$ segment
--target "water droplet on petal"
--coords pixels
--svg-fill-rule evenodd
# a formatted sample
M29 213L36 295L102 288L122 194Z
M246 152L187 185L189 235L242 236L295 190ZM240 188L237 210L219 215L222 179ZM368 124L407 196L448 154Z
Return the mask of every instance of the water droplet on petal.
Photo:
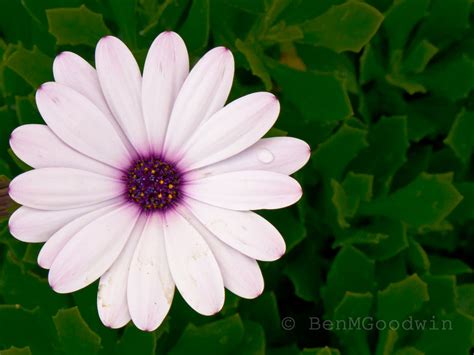
M274 155L267 149L260 149L257 153L257 157L260 162L267 164L271 163L274 159Z

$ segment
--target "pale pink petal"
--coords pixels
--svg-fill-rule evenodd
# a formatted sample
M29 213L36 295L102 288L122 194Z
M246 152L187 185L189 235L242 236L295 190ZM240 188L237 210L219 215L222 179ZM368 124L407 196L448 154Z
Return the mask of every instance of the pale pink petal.
M146 155L149 151L148 139L142 112L141 101L141 90L142 80L140 70L136 61L133 55L123 42L117 38L112 36L108 36L101 39L97 44L95 56L97 72L102 90L109 107L114 116L130 141L139 153Z
M35 209L24 206L17 209L11 216L9 220L9 229L11 234L17 239L26 242L34 243L47 241L53 234L68 223L84 214L101 207L103 203L83 207L63 210L53 211ZM104 202L110 205L110 201Z
M234 62L232 54L227 48L219 47L211 50L194 66L178 94L171 115L165 141L164 150L167 156L176 158L180 153L182 147L199 126L201 123L206 121L210 116L223 107L228 96L232 84L234 69Z
M120 180L81 170L69 168L42 168L28 171L18 176L11 181L9 187L9 194L12 199L18 203L32 208L50 210L58 210L81 207L108 200L123 194L123 184Z
M248 170L244 171L231 172L219 175L212 176L197 180L191 181L184 186L186 195L200 201L216 206L236 210L276 209L286 207L295 203L301 198L302 192L300 185L296 180L288 176L273 172Z
M199 168L228 158L238 153L252 145L260 139L274 124L278 116L280 107L278 101L273 94L265 92L259 92L242 97L232 102L216 113L206 122L200 126L184 149L186 151L180 164L187 170Z
M131 152L135 152L133 148L120 127L118 123L111 113L103 95L96 70L84 59L74 53L66 51L59 54L55 59L53 65L53 72L55 81L65 85L75 90L87 98L97 106L101 110L112 125L124 143Z
M124 327L131 319L127 299L127 285L129 272L131 261L139 239L142 233L144 225L147 219L145 215L141 215L138 220L127 242L120 255L107 272L100 278L97 300L97 304L99 316L104 325L114 329Z
M167 259L163 231L163 221L161 215L150 214L132 259L128 280L128 304L132 320L139 329L147 331L153 331L160 325L166 316L170 308L174 294L175 285L170 272Z
M186 202L192 212L204 225L208 229L218 238L230 246L244 254L254 259L265 261L272 261L280 258L285 252L286 247L284 239L276 228L270 223L262 217L255 213L250 211L235 211L209 205L189 198Z
M36 100L38 108L44 120L56 135L69 146L90 157L118 168L127 167L131 159L130 152L125 146L110 122L100 110L88 99L71 88L61 84L52 82L41 85L36 94Z
M120 254L130 235L136 223L140 211L133 206L125 204L98 218L83 228L68 242L55 259L51 267L48 277L49 283L54 290L59 293L66 293L73 292L87 286L96 280L107 271Z
M17 157L30 166L34 168L60 167L81 169L113 177L119 177L122 173L118 170L78 152L59 139L51 130L48 126L37 124L29 124L23 125L17 128L12 132L10 140L10 146Z
M180 208L179 212L198 230L210 247L218 263L223 279L225 287L235 294L241 297L251 299L257 297L263 292L264 282L262 274L257 262L221 241L206 228L190 211L185 208Z
M310 148L307 143L299 139L290 137L275 137L271 138L264 138L240 153L220 162L186 173L186 180L193 180L234 171L251 170L260 170L271 171L287 175L294 173L306 164L310 157Z
M114 209L118 208L123 203L118 199L114 199L97 205L93 205L94 209L74 219L55 232L47 241L42 248L38 256L38 265L45 269L50 269L55 259L60 252L71 239L83 228L97 219L103 216Z
M179 291L187 303L195 310L204 315L211 315L219 312L223 305L225 296L223 280L216 260L209 247L197 230L185 219L175 211L169 210L165 217L165 241L166 249L170 270L174 281Z
M142 103L143 113L152 150L158 153L161 153L162 148L170 115L177 95L189 71L189 59L185 44L179 35L173 32L164 32L157 37L150 48L145 62L142 85Z

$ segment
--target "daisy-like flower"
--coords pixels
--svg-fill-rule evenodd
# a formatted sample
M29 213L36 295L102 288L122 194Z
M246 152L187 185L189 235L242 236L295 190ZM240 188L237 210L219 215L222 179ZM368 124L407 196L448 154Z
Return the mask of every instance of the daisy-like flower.
M139 329L151 331L158 327L169 311L176 287L188 304L202 315L213 315L223 307L225 288L244 298L253 298L262 293L264 282L256 260L274 261L285 253L285 242L276 228L252 210L281 208L297 202L302 194L300 185L289 175L302 167L309 159L310 149L306 142L290 137L262 138L275 122L279 113L279 103L275 96L266 92L253 93L225 105L233 81L234 63L231 51L222 47L212 49L189 71L189 61L185 44L175 32L164 32L157 37L149 50L142 75L132 53L119 39L109 36L100 40L96 48L95 69L79 56L69 52L58 54L53 67L55 81L43 84L37 91L36 102L46 125L30 124L14 129L9 144L19 158L35 169L21 174L10 183L9 192L12 199L22 205L10 218L9 227L12 235L24 242L46 242L38 257L38 265L49 270L49 284L58 293L70 293L85 287L100 278L97 302L100 318L107 327L118 328L132 320Z

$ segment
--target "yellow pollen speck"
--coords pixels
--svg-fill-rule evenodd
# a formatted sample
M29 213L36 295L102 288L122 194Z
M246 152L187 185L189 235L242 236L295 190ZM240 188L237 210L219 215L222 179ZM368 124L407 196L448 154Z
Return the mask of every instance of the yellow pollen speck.
M164 184L164 181L162 180L159 181L160 184Z
M156 170L152 169L151 173L154 174L156 173Z
M172 189L174 187L173 184L170 183L168 186L169 189Z
M172 194L168 194L168 198L171 199L173 198Z
M158 196L158 198L162 198L162 193L159 193Z
M143 191L141 194L140 192L140 196L143 197L144 195Z

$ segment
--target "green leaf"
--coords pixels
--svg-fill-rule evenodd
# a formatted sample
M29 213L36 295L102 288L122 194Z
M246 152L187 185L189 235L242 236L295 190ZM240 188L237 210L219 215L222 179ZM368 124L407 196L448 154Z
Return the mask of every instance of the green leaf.
M386 289L378 292L377 299L377 319L387 320L385 321L395 320L402 321L408 316L418 311L429 298L428 289L427 284L420 279L415 273L402 281L390 284Z
M250 42L248 41L244 42L237 38L235 45L238 50L244 55L248 63L253 74L261 79L265 86L265 90L271 90L272 86L271 78L262 58L263 58L263 51L259 45L254 42Z
M327 140L319 145L318 149L313 153L312 160L313 166L319 171L321 175L328 179L332 177L336 179L340 179L346 167L352 159L354 159L360 151L368 145L366 138L367 134L366 130L351 127L351 126L344 124L340 129Z
M137 13L136 15L137 0L107 0L108 4L110 7L115 20L119 28L119 33L121 37L127 44L133 48L135 48L137 44L136 31L137 33Z
M472 273L472 269L466 264L459 259L449 258L433 255L429 256L431 267L430 271L434 275L452 275L452 274L456 275L461 274Z
M259 214L272 223L278 230L281 234L285 240L286 246L286 253L290 252L296 246L306 238L307 234L305 226L300 219L296 217L292 211L288 209L278 209L280 210L263 211L265 210L259 211Z
M292 258L288 261L283 273L289 277L293 284L295 289L295 294L302 299L308 301L314 301L319 299L319 292L322 282L321 274L322 272L322 268L321 261L314 257L318 251L315 246L315 244L308 241L302 244L302 247L297 249L292 255Z
M39 305L41 311L50 314L56 313L59 308L66 307L68 303L66 296L55 293L48 284L47 280L42 278L30 271L24 270L24 266L16 259L11 252L6 255L0 275L1 284L0 285L0 292L3 296L5 303L16 304L20 304L26 307L33 309ZM33 293L36 297L30 297Z
M180 29L179 32L185 41L188 49L191 53L199 51L203 49L207 45L210 27L209 0L193 0L191 8L187 17L183 25Z
M412 266L414 270L420 274L426 272L430 269L430 261L428 255L420 244L409 237L409 247L407 250L406 255L408 263Z
M436 276L430 275L423 275L423 280L428 284L429 300L428 305L429 313L436 314L444 314L448 312L452 312L456 310L456 280L455 276L451 275Z
M188 325L174 347L168 353L174 355L196 353L204 354L209 353L229 353L235 349L242 342L244 335L244 326L238 314L236 315L198 327L192 324Z
M130 354L135 353L142 355L151 355L155 354L157 337L156 337L155 333L149 332L144 332L140 330L133 325L130 325L125 328L125 332L117 344L115 350L115 354L120 355L126 355ZM158 330L161 330L162 325Z
M474 89L474 61L470 59L467 55L462 54L451 56L438 61L434 64L430 65L420 76L420 82L429 90L435 94L453 101L465 98L467 97L470 91Z
M373 295L370 293L359 293L347 292L339 304L335 309L333 318L335 322L342 321L347 325L348 329L344 329L337 331L342 343L348 348L355 353L362 354L370 354L370 348L367 339L368 334L363 328L359 329L349 329L350 320L363 319L370 315L373 299Z
M18 120L21 125L26 124L30 124L34 123L39 124L45 124L39 113L34 100L32 96L23 97L19 96L15 96L15 101L16 109Z
M414 344L418 350L419 349L426 354L446 354L453 353L454 348L456 354L468 354L471 348L471 337L473 329L473 319L459 313L452 313L437 319L436 329L428 329L423 332L419 340Z
M329 271L327 279L327 285L323 288L322 293L327 312L331 312L343 298L347 291L359 293L363 293L372 290L374 286L374 261L370 259L361 252L353 247L349 246L345 246L339 252L333 262Z
M243 321L244 327L244 336L241 345L239 345L239 354L246 355L264 355L267 353L265 351L266 347L265 334L264 330L260 324L255 322L249 321Z
M38 48L34 47L33 50L27 50L22 47L18 47L7 59L5 65L16 73L21 77L35 89L39 87L43 83L52 79L52 59L40 51ZM31 63L35 63L34 70L31 67Z
M352 115L352 109L349 98L342 82L336 78L334 74L301 71L279 64L274 63L269 65L271 73L275 80L282 90L282 95L293 103L298 109L306 120L311 121L320 121L327 122L345 119Z
M340 355L340 354L339 350L327 347L313 348L306 348L301 351L300 354L301 355Z
M399 219L414 227L437 224L446 218L462 199L462 197L452 184L452 174L440 174L434 175L423 173L420 176L408 185L396 191L388 196L380 198L361 206L365 214L380 215L389 217L395 219Z
M0 350L0 355L30 355L32 354L30 349L29 347L19 348L14 347L10 347L9 349L4 350Z
M474 317L474 284L464 284L457 287L457 304L460 310L466 314Z
M315 45L329 48L337 52L349 51L358 52L366 45L377 31L383 20L383 15L376 9L365 3L357 1L348 1L346 3L332 7L322 15L314 19L307 22L303 25L304 38L304 42Z
M111 33L105 24L102 15L89 10L86 6L83 5L78 8L64 8L50 9L46 10L50 33L57 38L57 45L86 45L94 47L100 38Z
M419 73L423 72L430 61L438 52L438 48L426 40L422 40L409 52L403 64L404 68L403 69L408 72Z
M97 354L101 347L101 340L99 336L90 329L81 316L77 307L59 310L57 314L53 318L53 320L57 330L60 342L64 351L68 354Z
M385 220L374 223L369 229L370 232L385 235L388 237L383 239L379 243L375 244L366 245L364 249L367 251L368 255L377 260L386 260L396 255L408 247L408 243L406 226L401 222L397 220Z
M357 168L374 176L374 188L376 192L384 194L388 191L392 179L396 172L406 161L406 153L409 145L407 134L407 119L403 116L394 116L390 117L382 117L370 130L368 136L369 147L360 154L353 164Z
M396 50L404 47L413 29L423 17L427 16L427 10L431 0L399 0L394 2L385 15L383 26L387 34L388 40L390 44L391 53Z
M470 182L462 182L454 185L456 188L463 197L462 201L455 208L450 216L450 219L457 222L462 223L466 221L474 219L474 183Z
M273 292L264 292L261 296L253 300L241 300L240 305L240 313L242 318L254 321L262 325L265 331L266 336L269 343L273 343L283 336L281 325L281 320L278 308L277 299Z
M353 217L356 213L359 207L361 201L367 202L371 200L372 196L373 182L374 177L372 175L353 173L355 172L349 172L346 176L342 184L342 186L346 194L347 198L347 203L346 207L347 213L346 217Z
M444 141L445 144L448 145L465 164L469 162L474 144L474 112L462 110L456 118L451 128L447 137Z
M467 29L469 26L469 18L471 6L471 0L452 0L448 1L442 0L431 0L431 4L429 16L425 20L420 30L420 34L430 39L433 43L445 47L454 40L459 38Z
M53 343L55 342L52 325L39 315L39 309L32 310L28 310L19 305L12 305L0 304L0 323L2 326L2 330L0 333L0 344L8 346L14 346L19 348L30 347L33 354L53 354Z

